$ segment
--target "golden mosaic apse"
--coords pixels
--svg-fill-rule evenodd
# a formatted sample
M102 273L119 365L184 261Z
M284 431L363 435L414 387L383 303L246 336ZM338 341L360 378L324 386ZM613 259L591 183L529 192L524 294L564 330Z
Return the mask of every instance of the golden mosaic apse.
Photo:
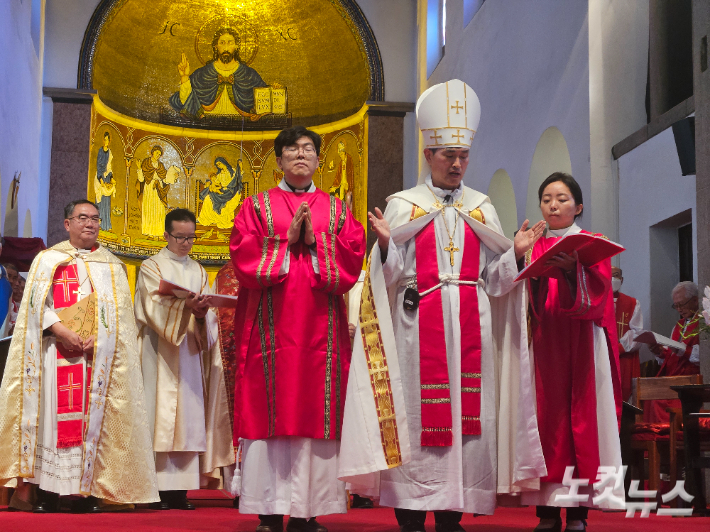
M96 89L101 100L110 108L126 116L161 124L212 129L272 130L299 124L308 126L333 122L354 114L373 96L372 56L380 57L376 45L363 38L361 19L356 25L350 3L343 0L116 0L86 32L79 86Z

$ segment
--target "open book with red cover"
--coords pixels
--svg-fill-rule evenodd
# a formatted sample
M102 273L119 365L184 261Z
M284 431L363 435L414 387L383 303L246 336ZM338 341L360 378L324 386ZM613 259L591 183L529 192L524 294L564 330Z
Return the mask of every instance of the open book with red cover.
M556 255L563 253L571 254L573 251L577 251L579 260L583 266L593 266L604 260L624 251L624 247L601 236L583 233L567 234L560 238L555 244L518 274L516 281L531 278L552 276L556 266L549 266L545 264Z
M194 292L182 286L163 279L161 279L158 292L159 294L173 296L182 299L186 298L190 294L194 294ZM238 297L234 296L219 294L206 294L205 298L210 307L217 307L224 308L237 306Z

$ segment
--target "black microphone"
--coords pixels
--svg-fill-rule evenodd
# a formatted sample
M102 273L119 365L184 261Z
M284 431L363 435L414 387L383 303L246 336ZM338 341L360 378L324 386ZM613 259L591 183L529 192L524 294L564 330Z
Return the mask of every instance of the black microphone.
M450 203L452 200L452 196L453 195L449 194L445 196L444 201L446 203Z

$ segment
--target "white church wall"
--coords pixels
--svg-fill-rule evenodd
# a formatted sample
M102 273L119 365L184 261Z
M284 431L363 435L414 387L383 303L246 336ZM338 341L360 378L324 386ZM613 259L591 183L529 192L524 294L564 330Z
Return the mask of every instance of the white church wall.
M100 0L48 0L46 10L46 65L43 82L45 87L77 89L77 77L80 51L85 32L91 18Z
M672 129L670 128L618 159L619 191L619 242L627 248L619 258L624 277L622 291L640 300L645 327L653 328L661 334L668 335L678 316L671 308L671 290L678 279L678 260L677 227L689 221L693 221L693 250L697 249L695 201L695 176L682 176ZM650 359L650 352L642 349L642 359ZM694 279L697 279L697 264L694 264Z
M590 196L589 80L587 12L587 2L563 2L555 0L539 0L534 2L485 2L469 24L464 28L463 5L459 2L447 2L447 33L445 54L432 75L420 89L454 78L461 79L474 88L482 104L481 122L474 140L465 183L479 190L486 191L493 175L500 168L505 168L511 179L515 193L518 221L524 220L530 171L537 143L544 131L554 125L566 140L571 162L572 175L580 182L585 198ZM585 217L580 224L588 228L591 217Z
M646 124L645 100L647 79L649 24L649 2L645 0L632 1L624 0L593 0L589 4L590 139L591 197L585 198L589 203L592 230L608 235L611 239L618 239L618 184L611 152L613 146Z
M390 102L415 102L418 96L416 89L417 41L417 2L412 0L358 0L357 2L371 26L379 47L383 65L385 84L385 99ZM404 120L404 147L402 155L404 163L404 188L410 188L417 184L417 166L418 132L414 113L408 113Z
M24 236L25 213L29 209L37 219L41 217L41 209L36 200L36 192L40 190L39 173L39 143L41 116L42 86L41 82L43 41L42 37L43 1L6 0L0 3L0 89L0 177L2 216L3 230L10 236ZM16 172L21 172L20 185L17 202L11 213L7 211L9 189ZM39 227L34 227L34 236L43 236ZM6 218L11 222L6 225ZM33 40L33 26L35 30Z

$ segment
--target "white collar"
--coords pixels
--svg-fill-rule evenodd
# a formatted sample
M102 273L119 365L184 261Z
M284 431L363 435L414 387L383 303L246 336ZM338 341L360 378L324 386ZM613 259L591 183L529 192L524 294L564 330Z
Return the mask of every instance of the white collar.
M281 179L277 187L287 192L294 193L294 192L289 186L286 182L285 177ZM312 180L310 184L306 189L302 190L297 188L298 192L312 193L316 191L316 188Z
M169 250L167 246L161 250L169 259L184 263L188 261L189 257L190 256L180 256Z
M560 237L564 236L567 234L575 234L581 232L581 228L574 222L572 225L566 228L558 229L554 230L548 229L546 236L547 238Z
M431 178L431 173L425 178L425 182L430 189L436 196L443 199L448 196L452 197L451 198L452 202L460 198L463 194L464 187L462 182L460 182L458 187L452 191L453 190L442 189L434 186Z

